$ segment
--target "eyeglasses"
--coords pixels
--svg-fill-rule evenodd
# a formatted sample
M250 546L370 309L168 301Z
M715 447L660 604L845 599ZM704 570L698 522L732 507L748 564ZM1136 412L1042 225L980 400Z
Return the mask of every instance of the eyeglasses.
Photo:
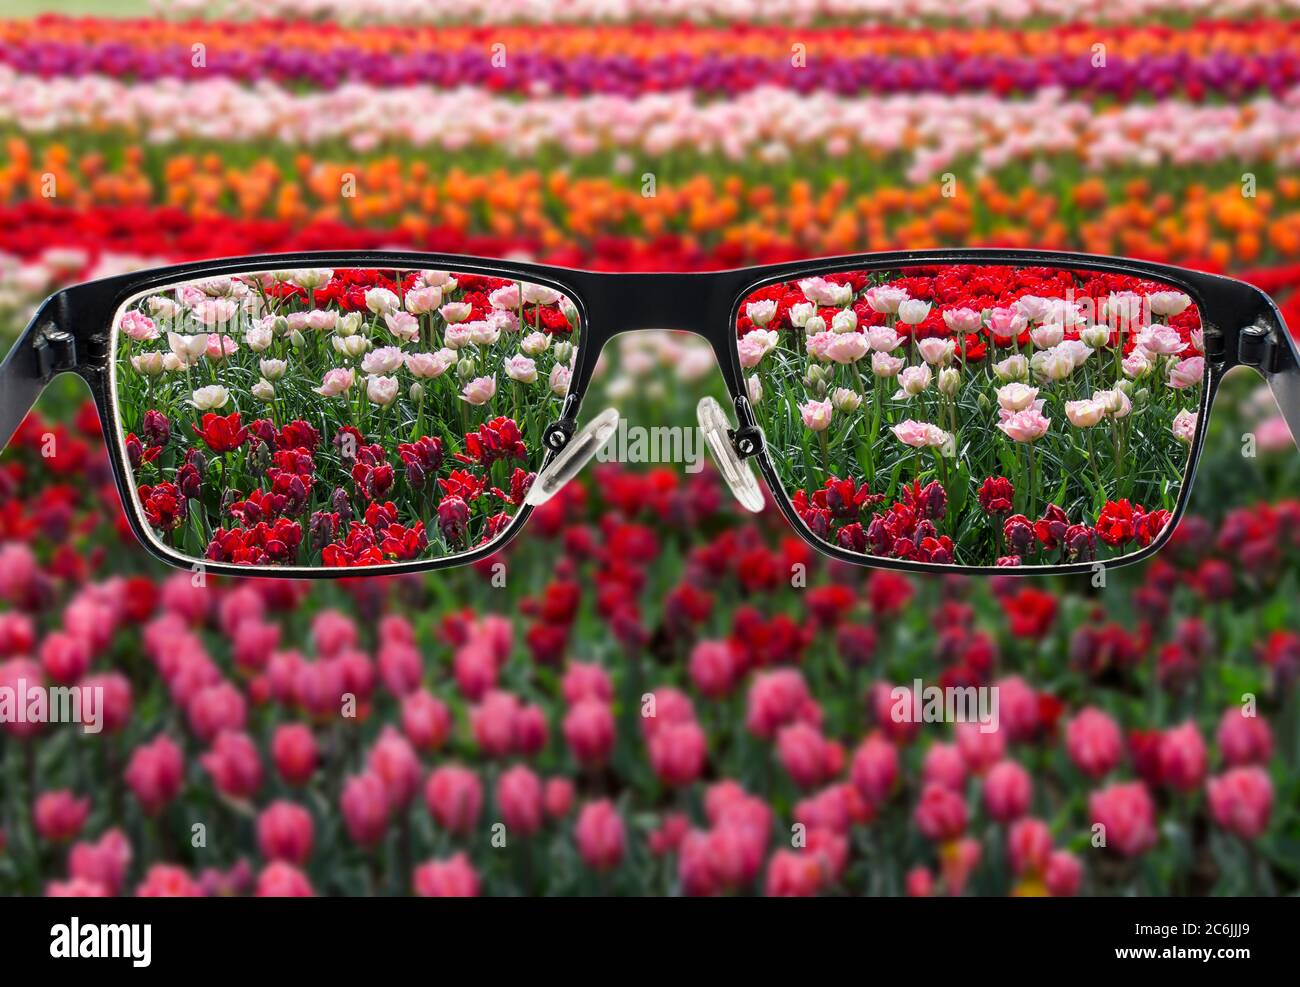
M699 427L723 478L745 509L764 509L756 464L776 506L805 541L844 563L922 570L1066 572L1141 560L1163 545L1186 505L1212 399L1226 371L1247 364L1266 377L1294 434L1300 434L1300 360L1275 306L1263 291L1233 279L1135 260L1032 251L946 250L854 256L701 274L611 274L445 255L393 252L300 253L187 264L68 287L46 301L0 368L0 439L7 443L46 384L62 372L76 372L90 385L109 440L117 481L133 530L152 553L171 564L233 574L354 575L473 563L503 546L616 433L618 412L608 408L579 428L579 413L601 349L618 332L650 328L691 330L710 341L731 398L734 419L711 397L699 402Z

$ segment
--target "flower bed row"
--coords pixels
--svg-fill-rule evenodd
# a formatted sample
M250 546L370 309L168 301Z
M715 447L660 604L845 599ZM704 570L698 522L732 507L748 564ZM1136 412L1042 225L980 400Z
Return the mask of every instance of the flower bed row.
M363 152L387 145L461 155L472 149L488 149L508 159L527 159L552 148L571 160L614 151L656 159L687 153L722 162L753 161L790 168L796 156L844 158L860 155L899 161L909 182L937 181L945 171L967 163L986 169L1064 156L1092 170L1216 164L1293 166L1300 161L1300 97L1293 88L1280 98L1259 98L1246 105L1204 106L1171 97L1148 105L1100 107L1051 89L1020 100L986 94L843 97L824 92L802 93L767 86L722 102L697 103L692 93L534 98L522 102L482 89L443 91L420 86L389 87L349 84L329 92L296 92L266 81L249 88L227 79L133 83L107 77L46 78L0 69L0 126L28 134L114 131L159 145L194 140L223 142L227 147L273 141L301 149L345 147Z
M609 93L627 96L670 90L725 96L771 86L841 94L987 91L1006 96L1057 87L1082 96L1132 99L1138 96L1236 100L1259 92L1281 97L1300 80L1300 21L1204 25L1175 32L1145 28L1060 28L1039 32L983 31L883 31L635 28L603 28L344 31L296 28L287 38L279 25L229 23L197 28L154 22L144 32L136 22L50 20L32 27L20 22L0 22L0 63L20 72L45 77L107 76L143 82L167 78L194 81L215 77L333 89L352 82L385 87L422 84L451 89L474 86L529 95ZM196 59L194 45L203 44L202 59Z
M764 0L759 5L743 0L509 0L504 2L435 0L217 0L172 0L157 3L157 12L186 20L202 17L235 17L309 19L346 24L581 23L613 23L655 21L743 22L789 24L807 24L829 19L859 25L937 22L982 25L990 23L1060 22L1129 23L1150 18L1179 22L1198 17L1237 18L1284 16L1300 13L1296 0L1034 0L1009 4L1004 0L966 0L957 8L945 0Z

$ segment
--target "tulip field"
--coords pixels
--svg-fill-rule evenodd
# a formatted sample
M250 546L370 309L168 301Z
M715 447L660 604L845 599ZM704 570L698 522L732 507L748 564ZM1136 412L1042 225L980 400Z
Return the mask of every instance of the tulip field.
M461 569L329 579L227 578L160 564L134 539L114 482L103 428L80 382L56 380L0 458L0 895L74 896L967 895L1284 895L1300 889L1300 461L1268 390L1242 369L1216 399L1189 508L1163 552L1141 564L1060 577L917 575L830 562L803 542L775 506L744 512L714 470L681 463L593 462L497 553ZM1292 327L1300 327L1300 1L1210 0L899 0L287 0L101 4L22 2L0 20L0 338L7 349L46 295L76 281L175 262L288 250L406 248L624 271L717 269L854 252L960 246L1036 247L1131 256L1233 275L1271 292ZM131 482L155 538L194 560L349 566L452 555L490 540L509 523L541 461L537 437L561 407L579 334L572 301L542 286L436 271L301 270L257 274L133 301L114 357ZM984 397L942 390L954 354L982 344L980 324L922 302L915 272L855 277L761 289L740 307L739 358L800 517L817 536L872 556L897 550L831 510L866 448L882 512L932 526L923 551L936 562L1107 560L1146 544L1171 522L1203 384L1199 314L1186 296L1133 282L1155 315L1142 351L1105 353L1063 391L1037 393L1019 346L1064 353L1051 325L1007 322L1017 349L978 364ZM608 345L582 416L614 405L632 426L693 426L699 397L727 395L706 343L665 326ZM997 725L899 718L895 698L933 686L997 695ZM263 307L239 345L166 331L176 315L202 326L252 292ZM64 687L97 711L92 725L16 716L13 695ZM796 348L768 329L804 301L814 326ZM988 428L956 461L938 449L976 417ZM943 302L1002 306L1002 288L963 287Z

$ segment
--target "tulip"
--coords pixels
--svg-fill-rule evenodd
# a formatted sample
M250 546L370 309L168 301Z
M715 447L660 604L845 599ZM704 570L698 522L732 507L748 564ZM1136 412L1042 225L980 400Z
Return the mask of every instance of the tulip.
M1178 440L1190 445L1194 441L1198 426L1196 413L1184 408L1175 417L1172 424L1172 433Z
M404 303L407 311L414 315L423 315L437 310L442 303L442 291L440 286L433 285L410 290L405 294Z
M551 370L548 382L550 390L558 396L563 397L567 395L571 379L571 370L558 362ZM558 346L557 348L557 359L558 357Z
M622 820L612 802L608 800L600 800L587 804L580 813L574 829L574 834L580 856L588 868L598 871L609 871L618 866L623 857L625 840Z
M1233 767L1220 775L1210 779L1207 785L1208 800L1212 817L1217 825L1244 840L1255 840L1268 829L1274 795L1273 785L1267 771L1257 766Z
M902 338L891 328L886 326L874 326L867 330L866 337L870 348L874 353L881 354L889 353L901 346L903 342Z
M541 332L533 332L523 337L520 343L520 349L526 355L535 358L547 350L551 344L551 336Z
M902 358L894 357L885 352L873 352L872 361L872 371L875 376L888 379L897 376L906 364Z
M69 790L44 792L37 797L33 809L33 821L37 835L43 840L53 843L65 843L76 839L90 813L91 803L89 798L78 798Z
M777 304L774 300L763 300L755 302L751 302L746 305L745 313L752 323L761 327L767 325L776 314Z
M371 375L366 379L367 398L374 404L381 407L385 407L393 403L399 393L399 381L393 377Z
M1179 315L1191 305L1191 298L1183 292L1172 290L1164 290L1149 293L1147 300L1152 314L1162 317L1169 317Z
M444 860L431 860L417 867L412 877L415 893L422 897L478 897L480 888L478 876L468 858L462 851Z
M955 368L947 367L939 373L936 385L940 393L949 398L953 398L960 392L961 380L960 372Z
M831 392L830 400L835 412L850 413L857 410L861 406L863 399L861 395L847 388L840 387Z
M490 401L496 394L496 377L484 376L472 379L466 385L461 395L461 399L472 405L483 405Z
M893 396L893 400L905 400L923 393L928 387L932 379L932 375L929 365L923 363L917 366L907 368L901 371L898 376L900 388Z
M932 366L945 365L951 361L955 353L956 345L955 341L951 339L929 338L918 341L917 349L925 363Z
M189 403L199 411L208 411L224 407L228 403L230 396L229 391L224 387L216 384L197 389L193 392Z
M1016 354L992 365L993 373L1000 380L1022 382L1027 380L1029 376L1029 361L1024 355Z
M830 425L833 411L833 407L830 401L809 401L799 406L802 421L806 427L816 432L824 432Z
M1086 707L1070 720L1066 730L1066 748L1068 756L1078 769L1092 779L1099 779L1118 765L1123 756L1123 740L1118 726L1110 716L1095 707Z
M898 321L911 325L918 325L925 321L929 314L931 307L931 303L916 299L908 298L899 303L897 310Z
M1168 383L1171 388L1180 390L1199 385L1204 380L1205 370L1204 360L1201 356L1181 360L1171 365L1168 372Z
M1016 412L997 425L1007 436L1017 442L1030 443L1042 438L1047 432L1050 426L1050 420L1034 407L1026 410Z
M1081 400L1079 401L1067 401L1064 406L1067 418L1073 426L1080 428L1090 428L1096 425L1105 417L1107 407L1095 400Z
M862 295L871 308L877 312L888 315L896 315L902 303L909 298L908 292L904 289L888 285L880 285L869 289Z
M1014 413L1026 410L1034 406L1039 392L1039 388L1029 387L1021 383L1010 383L998 389L996 393L999 406L1005 411Z
M1154 806L1145 786L1140 782L1117 783L1107 788L1093 792L1088 803L1093 825L1102 827L1099 832L1104 836L1106 846L1125 857L1134 857L1155 845L1157 838Z
M311 854L314 840L314 827L311 815L306 809L287 801L280 800L272 803L257 818L257 837L260 850L269 861L281 860L297 866L304 866Z

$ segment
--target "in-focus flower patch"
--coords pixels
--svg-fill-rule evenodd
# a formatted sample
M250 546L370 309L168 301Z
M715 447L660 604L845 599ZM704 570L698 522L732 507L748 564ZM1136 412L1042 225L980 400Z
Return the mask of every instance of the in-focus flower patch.
M1011 566L1086 561L1124 556L1158 539L1177 506L1206 373L1199 313L1190 296L1170 286L1129 276L1046 268L954 265L901 271L850 271L783 282L756 290L741 303L737 325L739 359L775 466L800 518L817 537L854 553L924 562Z
M578 314L571 300L548 286L458 272L296 269L190 282L132 300L117 317L114 377L124 447L143 519L161 543L187 557L241 565L368 566L456 555L500 537L523 502L541 460L540 438L566 393L578 339Z

